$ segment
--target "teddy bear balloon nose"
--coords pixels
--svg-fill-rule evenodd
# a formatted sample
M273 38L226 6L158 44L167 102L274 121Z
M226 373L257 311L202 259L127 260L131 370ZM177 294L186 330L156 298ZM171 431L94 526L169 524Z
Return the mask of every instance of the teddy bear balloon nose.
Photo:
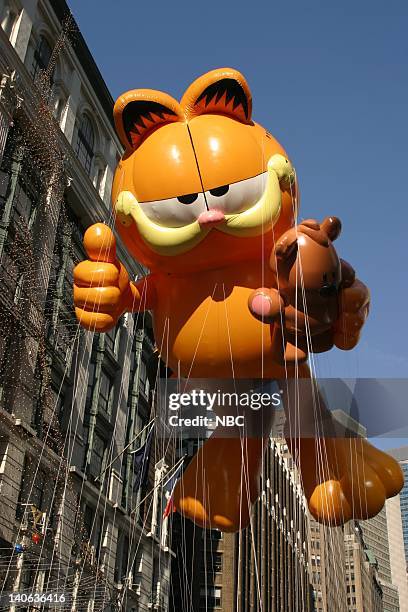
M319 291L320 296L325 297L331 297L336 295L338 291L336 284L329 284L331 285L326 284L328 285L323 285Z

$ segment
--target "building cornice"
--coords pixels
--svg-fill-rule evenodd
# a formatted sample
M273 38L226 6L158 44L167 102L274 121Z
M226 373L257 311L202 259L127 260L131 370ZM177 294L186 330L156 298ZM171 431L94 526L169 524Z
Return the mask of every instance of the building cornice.
M84 39L74 18L73 17L76 28L75 39L73 49L78 58L78 60L98 97L103 109L113 127L113 108L114 100L91 53ZM50 4L61 25L70 14L72 15L71 11L65 0L50 0Z

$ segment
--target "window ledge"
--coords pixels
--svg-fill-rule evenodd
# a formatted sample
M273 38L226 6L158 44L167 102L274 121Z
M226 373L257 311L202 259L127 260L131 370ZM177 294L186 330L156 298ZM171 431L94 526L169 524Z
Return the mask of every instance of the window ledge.
M82 480L87 480L87 478L84 472L81 471L77 466L73 465L71 465L69 469L70 473L74 473L76 475Z
M20 418L15 418L14 420L14 424L16 427L20 427L27 433L31 436L33 437L37 437L37 432L27 423Z

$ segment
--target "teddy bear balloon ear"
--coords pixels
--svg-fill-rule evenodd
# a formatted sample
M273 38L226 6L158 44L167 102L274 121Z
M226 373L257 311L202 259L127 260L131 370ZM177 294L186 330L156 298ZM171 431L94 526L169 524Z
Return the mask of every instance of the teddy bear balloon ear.
M325 232L330 240L333 241L337 239L341 232L342 226L340 219L336 217L328 217L323 220L321 225L321 229Z
M277 243L274 250L274 255L278 260L282 260L287 259L297 253L298 245L296 231L290 230L284 234L284 235Z

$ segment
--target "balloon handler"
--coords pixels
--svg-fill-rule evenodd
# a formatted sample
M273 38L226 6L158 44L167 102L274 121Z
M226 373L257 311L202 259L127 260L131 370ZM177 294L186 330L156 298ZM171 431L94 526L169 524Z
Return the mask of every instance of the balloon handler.
M205 74L190 85L179 103L166 93L145 89L132 90L119 97L114 108L115 127L125 149L115 174L112 195L117 230L130 254L150 270L150 274L138 282L130 281L126 270L117 258L114 234L105 224L95 224L83 236L88 258L74 269L74 298L78 320L87 330L105 332L115 326L122 313L152 310L155 336L164 363L180 377L218 379L261 378L281 380L288 423L287 442L298 467L310 511L318 521L337 526L352 518L370 518L379 512L388 497L398 494L404 482L398 462L361 439L321 436L321 424L330 432L330 418L307 363L308 353L328 351L333 346L350 351L357 343L368 312L369 292L348 264L339 260L332 243L341 229L337 218L326 219L322 224L309 220L295 225L298 209L298 188L295 172L283 148L268 131L252 120L252 97L244 76L232 68L222 68ZM201 526L234 532L249 525L252 504L258 499L263 453L269 437L225 437L217 429L191 461L174 491L174 507ZM304 381L301 398L296 391L300 378ZM314 426L316 435L301 437Z

